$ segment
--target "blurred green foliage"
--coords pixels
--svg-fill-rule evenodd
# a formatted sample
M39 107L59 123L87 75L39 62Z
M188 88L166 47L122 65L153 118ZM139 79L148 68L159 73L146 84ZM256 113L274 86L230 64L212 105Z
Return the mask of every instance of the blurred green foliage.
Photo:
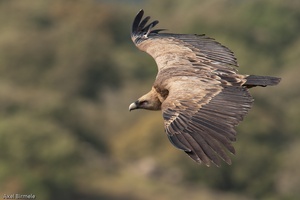
M300 171L300 136L300 92L299 88L300 36L300 5L299 1L260 0L246 1L238 0L212 1L204 0L199 1L185 0L146 1L46 0L37 1L3 0L0 3L0 195L17 193L22 194L35 194L38 199L146 199L299 199ZM253 109L238 127L238 141L234 144L238 155L232 156L233 162L231 166L224 165L220 168L198 165L170 144L164 133L161 113L141 111L129 113L127 109L129 104L150 89L156 73L156 66L152 58L134 47L130 39L130 28L133 18L140 8L144 8L145 13L160 21L159 26L172 32L189 33L204 33L216 39L233 50L239 61L241 73L279 76L283 78L281 85L274 87L253 89L252 94L256 100Z

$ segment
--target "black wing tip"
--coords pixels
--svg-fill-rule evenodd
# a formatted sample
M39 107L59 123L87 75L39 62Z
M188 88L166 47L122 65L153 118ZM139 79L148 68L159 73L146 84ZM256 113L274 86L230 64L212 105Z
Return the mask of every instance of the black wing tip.
M138 28L142 18L144 14L144 10L142 8L137 14L134 19L132 26L132 33L136 32Z
M139 14L140 13L144 14L144 10L143 9L139 9L141 10L137 13Z
M156 34L159 32L165 30L163 29L158 29L152 30L152 28L156 26L159 22L158 20L155 20L147 25L146 25L148 21L150 18L150 16L148 16L143 19L144 14L144 10L143 9L139 9L141 10L139 11L134 19L132 26L131 34L132 38L134 36L145 36L147 37L150 33L154 33Z

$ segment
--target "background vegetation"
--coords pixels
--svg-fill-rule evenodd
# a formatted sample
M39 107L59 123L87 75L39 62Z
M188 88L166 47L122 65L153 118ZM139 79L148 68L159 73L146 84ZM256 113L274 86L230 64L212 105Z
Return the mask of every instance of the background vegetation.
M38 199L84 199L88 200L103 199L126 199L130 200L175 199L299 199L300 171L300 110L299 69L300 55L300 2L291 0L254 0L250 1L234 0L217 1L169 0L138 1L56 0L1 0L0 5L0 195L17 193L22 194L35 194ZM223 43L234 51L240 63L240 72L247 74L262 74L283 77L281 84L275 87L253 89L252 93L256 100L253 109L238 127L238 140L234 145L237 151L231 166L224 165L220 168L198 165L170 144L164 133L161 113L140 111L128 113L128 105L150 89L156 74L155 62L148 55L137 50L130 40L130 28L133 18L140 8L144 9L146 14L160 20L160 28L168 28L170 32L191 33L205 33Z

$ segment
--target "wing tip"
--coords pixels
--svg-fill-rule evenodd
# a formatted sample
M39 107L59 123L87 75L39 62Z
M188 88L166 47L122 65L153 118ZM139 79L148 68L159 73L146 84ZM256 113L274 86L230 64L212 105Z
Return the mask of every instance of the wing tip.
M138 13L136 15L133 22L132 27L132 34L136 32L137 31L142 18L144 14L144 10L142 9L140 9Z
M158 34L159 32L165 30L163 29L158 29L152 30L152 28L156 26L159 22L158 20L155 20L150 23L147 25L146 25L148 21L150 18L150 16L148 16L143 19L144 14L144 10L142 9L141 8L135 17L132 25L131 34L132 39L135 43L135 39L138 37L142 37L147 38L150 33L153 33Z

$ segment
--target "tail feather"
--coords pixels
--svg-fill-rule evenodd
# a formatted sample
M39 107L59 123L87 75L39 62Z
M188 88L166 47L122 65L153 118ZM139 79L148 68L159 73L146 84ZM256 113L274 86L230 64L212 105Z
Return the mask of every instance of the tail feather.
M281 78L274 77L268 76L264 76L250 75L246 77L246 81L243 85L249 88L258 86L262 86L263 87L277 85L281 80Z

